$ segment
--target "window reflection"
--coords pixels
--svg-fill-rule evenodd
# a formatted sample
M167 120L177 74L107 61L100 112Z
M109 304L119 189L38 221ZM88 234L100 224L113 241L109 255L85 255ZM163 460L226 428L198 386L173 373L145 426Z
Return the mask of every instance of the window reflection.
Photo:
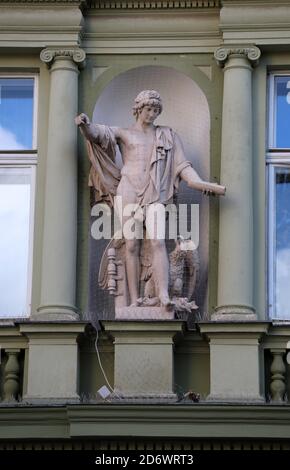
M275 93L276 97L275 104L275 113L276 117L275 128L275 133L276 137L275 139L274 146L278 148L290 148L290 85L290 76L275 76Z
M33 78L0 78L0 150L25 150L33 148L33 114L34 82Z
M27 304L28 294L28 267L29 245L29 230L31 183L31 176L29 168L0 168L0 284L1 288L0 295L0 318L9 317L20 317L29 315Z
M275 168L275 207L276 211L275 246L276 254L275 279L276 277L275 288L275 301L276 307L274 312L274 316L280 319L285 319L290 317L290 304L289 300L290 284L290 198L290 168Z

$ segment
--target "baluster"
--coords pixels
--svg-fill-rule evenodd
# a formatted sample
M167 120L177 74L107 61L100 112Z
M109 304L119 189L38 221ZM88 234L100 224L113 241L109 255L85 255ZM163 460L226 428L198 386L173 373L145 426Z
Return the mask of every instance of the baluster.
M5 367L4 372L4 401L8 401L12 399L17 399L19 391L19 371L20 369L18 360L18 356L20 352L20 349L6 349L5 351L8 357Z
M270 387L272 400L280 402L284 401L284 397L286 389L285 378L286 367L284 361L283 357L286 351L285 349L270 349L271 353L273 357L273 360L271 366L271 382Z

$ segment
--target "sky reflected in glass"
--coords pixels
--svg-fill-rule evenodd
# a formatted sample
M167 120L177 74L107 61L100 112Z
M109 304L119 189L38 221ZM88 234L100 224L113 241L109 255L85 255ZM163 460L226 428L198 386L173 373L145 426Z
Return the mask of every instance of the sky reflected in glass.
M290 148L290 76L275 76L276 100L276 138L275 147L280 148Z
M290 319L290 305L289 301L290 283L290 169L284 168L275 168L276 198L276 258L275 275L276 279L275 286L275 301L274 317L281 319Z
M0 150L28 150L33 148L33 105L34 83L33 78L0 78Z
M27 315L27 293L28 271L29 239L30 192L31 192L29 169L14 169L2 168L0 171L0 284L1 288L0 301L0 318L11 317L21 317Z

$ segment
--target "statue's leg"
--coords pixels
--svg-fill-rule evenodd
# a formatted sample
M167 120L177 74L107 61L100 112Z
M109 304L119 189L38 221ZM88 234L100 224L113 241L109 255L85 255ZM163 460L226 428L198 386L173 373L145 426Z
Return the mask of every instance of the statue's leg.
M168 291L169 275L169 262L165 242L165 240L151 240L152 251L153 263L153 270L157 285L158 296L162 305L168 307L173 306L175 302L171 302Z
M126 273L131 305L137 305L137 300L139 297L140 269L140 240L134 236L134 226L135 222L132 216L130 205L137 204L137 198L136 193L129 180L123 177L118 188L117 194L121 199L121 204L119 203L117 207L118 215L125 241L126 260L123 260L126 268Z
M146 229L147 235L150 239L152 250L152 264L155 281L156 279L158 296L162 305L167 307L171 307L175 304L170 300L168 291L169 285L169 263L165 240L165 212L162 204L152 204L146 212Z
M126 240L126 269L128 285L130 297L131 305L136 306L138 305L137 300L140 296L139 295L140 269L140 240Z

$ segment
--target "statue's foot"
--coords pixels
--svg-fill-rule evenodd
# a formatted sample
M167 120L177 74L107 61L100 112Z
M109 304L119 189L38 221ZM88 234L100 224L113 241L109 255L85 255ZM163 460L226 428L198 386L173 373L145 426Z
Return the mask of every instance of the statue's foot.
M132 302L129 307L140 307L138 306L142 305L143 301L143 298L140 298L136 299L136 301Z
M134 307L143 306L150 307L159 305L160 302L159 297L141 297L137 299L138 300L129 306Z
M195 301L188 301L188 298L178 297L174 297L173 299L175 303L175 307L177 312L186 312L190 313L194 310L198 310L199 307L196 305Z
M157 306L159 303L159 298L157 297L144 297L143 301L143 305L146 306Z

